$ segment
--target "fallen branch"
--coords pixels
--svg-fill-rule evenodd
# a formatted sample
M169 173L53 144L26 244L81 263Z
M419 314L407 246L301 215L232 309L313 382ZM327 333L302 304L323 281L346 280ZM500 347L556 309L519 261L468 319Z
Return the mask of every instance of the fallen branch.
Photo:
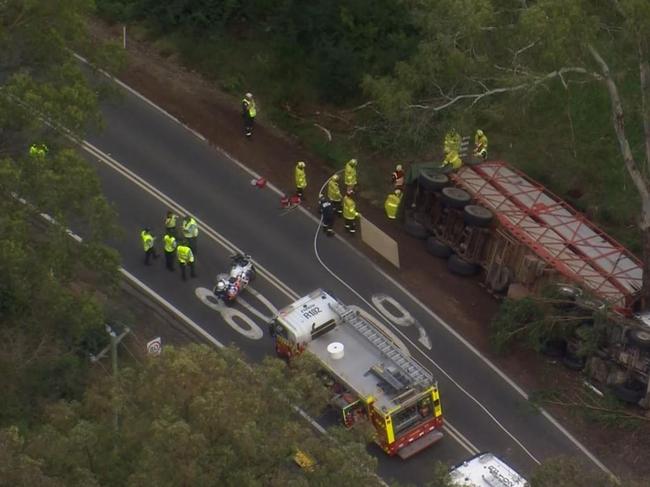
M331 133L328 129L317 123L313 123L314 126L324 131L327 137L330 142L332 141L332 137Z

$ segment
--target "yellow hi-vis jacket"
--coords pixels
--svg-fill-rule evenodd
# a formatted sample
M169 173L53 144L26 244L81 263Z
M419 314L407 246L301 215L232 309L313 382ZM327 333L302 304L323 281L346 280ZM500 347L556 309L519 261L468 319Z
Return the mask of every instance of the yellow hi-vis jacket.
M457 151L449 151L446 155L441 167L450 166L455 170L461 167L462 161Z
M249 100L245 97L242 101L244 109L247 113L250 118L255 118L256 116L256 105L254 100Z
M164 251L168 253L172 253L176 249L177 245L175 237L167 234L164 237Z
M181 264L194 263L194 257L192 251L190 247L184 244L180 244L177 248L177 254L178 260Z
M184 221L183 226L183 236L186 238L194 238L198 236L198 226L194 218L190 217L189 220Z
M298 166L296 166L295 169L294 173L295 181L296 188L300 189L304 189L307 185L307 181L305 169Z
M330 178L327 187L327 197L330 201L337 202L342 202L342 196L338 182L334 178Z
M346 164L344 172L344 181L346 186L356 186L357 182L357 173L355 165L352 165L349 160Z
M454 131L450 131L445 135L444 144L444 152L447 153L453 151L460 152L461 139L460 135Z
M488 140L487 136L483 133L483 135L479 135L479 133L475 134L475 152L479 153L486 149L487 152L488 144Z
M401 200L402 196L401 192L399 195L394 192L388 195L385 201L384 207L386 214L389 219L396 219L399 207Z
M170 229L175 229L177 224L177 217L173 212L171 216L166 217L165 222L165 228Z
M356 205L354 200L349 196L345 195L343 199L343 218L347 220L353 220L357 218L360 214L356 210Z
M141 233L141 237L143 248L145 252L154 247L154 238L151 234L144 230L142 230Z

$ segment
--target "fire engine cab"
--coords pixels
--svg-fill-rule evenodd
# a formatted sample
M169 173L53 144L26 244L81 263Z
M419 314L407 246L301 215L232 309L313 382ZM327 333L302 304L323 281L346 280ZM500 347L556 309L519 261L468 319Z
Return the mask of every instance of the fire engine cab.
M408 458L442 438L442 412L437 384L429 372L400 347L374 323L372 318L357 308L344 305L329 293L318 289L280 310L269 326L277 354L288 359L305 352L313 354L322 365L327 384L333 391L331 403L340 413L343 424L349 428L358 420L368 420L376 431L375 442L388 454Z

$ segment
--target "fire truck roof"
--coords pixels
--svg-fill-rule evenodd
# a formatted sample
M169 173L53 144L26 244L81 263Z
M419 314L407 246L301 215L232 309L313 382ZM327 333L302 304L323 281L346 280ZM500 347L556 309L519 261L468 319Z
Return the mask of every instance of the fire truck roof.
M380 411L388 413L435 384L430 373L403 351L373 323L374 319L355 307L345 306L320 288L279 311L278 316L282 324L294 333L296 337L306 337L301 342L306 344L308 350L318 358L329 371L361 398L373 397L375 406ZM322 334L311 333L329 320L334 320L337 324ZM343 355L330 353L327 347L333 343L343 344Z

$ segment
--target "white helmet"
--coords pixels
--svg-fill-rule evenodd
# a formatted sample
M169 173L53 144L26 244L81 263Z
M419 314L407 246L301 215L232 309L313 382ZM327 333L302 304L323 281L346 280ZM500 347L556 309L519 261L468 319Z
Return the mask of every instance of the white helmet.
M402 171L403 168L401 164L397 164L396 167L396 171Z
M216 288L218 291L222 291L225 290L226 286L226 284L223 280L219 280L217 283Z
M301 161L300 160L297 164L298 167L301 168L305 168L306 165L305 162Z
M245 98L249 100L252 100L253 96L252 93L248 92L245 94Z

